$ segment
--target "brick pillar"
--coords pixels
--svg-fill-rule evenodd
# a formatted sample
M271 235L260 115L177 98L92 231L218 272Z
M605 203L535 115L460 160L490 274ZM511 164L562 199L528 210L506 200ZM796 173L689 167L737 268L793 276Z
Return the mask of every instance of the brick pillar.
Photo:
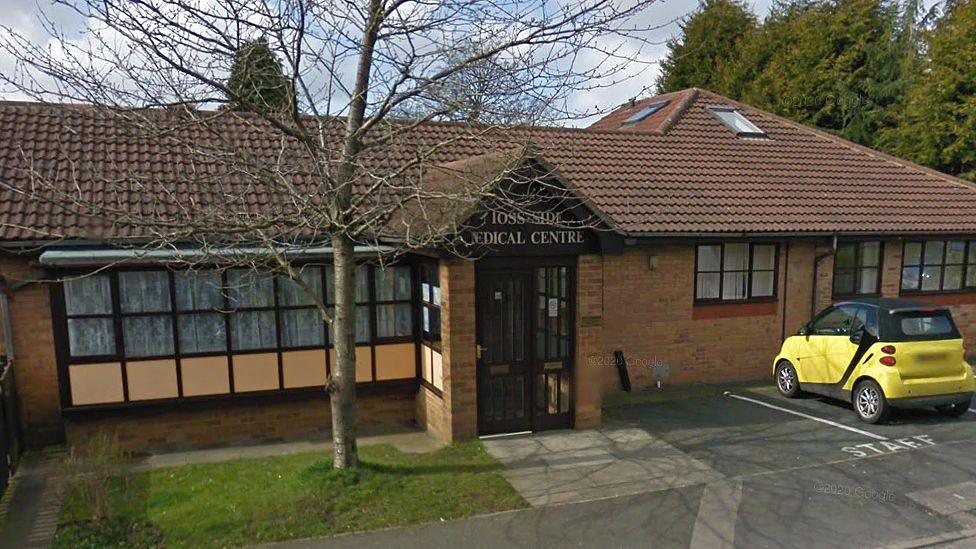
M51 310L49 285L34 283L20 288L10 296L10 306L13 337L14 367L24 438L28 445L35 446L59 442L64 439L63 428L60 412L60 401ZM10 285L32 278L27 259L21 258L5 257L0 259L0 275L4 276Z
M599 428L602 422L600 370L602 362L598 359L602 351L603 307L603 274L602 255L580 255L577 264L576 315L575 393L574 397L575 411L574 429Z
M893 240L883 242L882 279L881 289L883 297L898 297L900 292L901 276L901 267L903 248L901 241Z
M477 436L477 415L475 305L475 275L474 262L461 259L447 259L440 262L440 280L442 293L441 314L443 361L443 435L447 440L454 441Z
M816 256L820 257L817 269L818 276L815 282L817 289L815 309L815 314L831 305L832 301L833 265L833 255L831 255L832 247L828 245L826 246L818 246L815 248Z

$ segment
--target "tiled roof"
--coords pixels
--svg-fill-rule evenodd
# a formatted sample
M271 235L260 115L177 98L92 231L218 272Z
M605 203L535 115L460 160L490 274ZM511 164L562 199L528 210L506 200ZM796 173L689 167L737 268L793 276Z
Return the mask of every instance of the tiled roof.
M691 89L625 105L587 129L519 128L490 131L455 123L427 123L371 157L373 166L396 165L431 143L444 143L427 161L441 165L495 152L516 143L531 143L539 156L577 190L620 232L628 235L741 233L976 233L976 188L969 183L860 146L703 90ZM0 240L44 240L54 235L70 238L131 235L124 222L124 211L174 211L179 199L215 204L242 195L251 209L283 207L272 189L247 186L227 162L207 161L221 148L221 140L245 146L250 155L282 159L298 182L312 169L304 165L297 147L249 116L213 112L220 136L180 122L177 116L165 136L127 129L116 117L89 107L45 104L0 103ZM59 207L25 198L31 186L30 170L58 183L66 191L112 204L121 214L116 224L96 224L70 204ZM768 134L766 139L739 138L707 110L714 106L733 106ZM669 99L667 106L638 124L621 127L621 122L651 102ZM105 180L126 181L125 193Z

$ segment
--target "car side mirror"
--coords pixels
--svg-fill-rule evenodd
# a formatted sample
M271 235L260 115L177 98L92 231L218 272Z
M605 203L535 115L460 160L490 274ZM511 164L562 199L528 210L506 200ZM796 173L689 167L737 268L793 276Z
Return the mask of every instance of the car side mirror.
M801 326L798 332L798 335L802 336L806 336L810 334L810 329L808 325L803 325L805 326Z

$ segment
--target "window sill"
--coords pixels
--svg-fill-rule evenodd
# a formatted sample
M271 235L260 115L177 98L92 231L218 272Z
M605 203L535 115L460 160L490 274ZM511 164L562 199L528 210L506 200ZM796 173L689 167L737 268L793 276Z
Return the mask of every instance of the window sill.
M851 300L873 298L880 298L884 296L880 293L867 293L863 294L838 294L832 295L832 301L835 303L843 301L847 301Z
M956 304L976 303L976 288L947 291L901 291L898 298L913 299L918 299L932 302L935 304L943 304L947 305Z
M773 296L774 297L763 297L744 299L733 300L711 299L707 299L703 300L697 299L693 302L695 307L716 306L727 306L746 305L764 303L774 303L778 301L777 297Z
M692 319L711 319L775 315L777 311L777 303L774 298L760 301L756 300L718 303L696 303L692 312Z
M422 388L426 388L428 390L437 397L443 399L443 391L437 388L431 383L424 379L420 379L419 384Z

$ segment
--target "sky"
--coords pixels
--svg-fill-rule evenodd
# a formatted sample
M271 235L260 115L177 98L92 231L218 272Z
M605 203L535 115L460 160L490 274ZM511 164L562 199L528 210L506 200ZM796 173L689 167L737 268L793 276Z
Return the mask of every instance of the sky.
M648 36L654 44L646 48L642 57L647 63L641 64L639 69L635 69L631 78L619 84L579 93L570 98L570 107L584 110L596 107L606 108L620 104L639 94L642 88L652 86L659 71L658 61L666 54L666 40L680 32L676 21L698 7L698 0L659 0L640 17L650 25L665 25ZM83 28L84 18L60 6L52 6L50 0L2 0L3 8L0 12L0 25L8 26L27 36L35 43L43 43L48 37L38 17L39 12L43 12L46 16L70 31ZM761 18L768 12L773 0L754 0L748 4ZM11 100L24 99L18 94L0 90L0 98ZM11 70L11 60L0 57L0 70Z

